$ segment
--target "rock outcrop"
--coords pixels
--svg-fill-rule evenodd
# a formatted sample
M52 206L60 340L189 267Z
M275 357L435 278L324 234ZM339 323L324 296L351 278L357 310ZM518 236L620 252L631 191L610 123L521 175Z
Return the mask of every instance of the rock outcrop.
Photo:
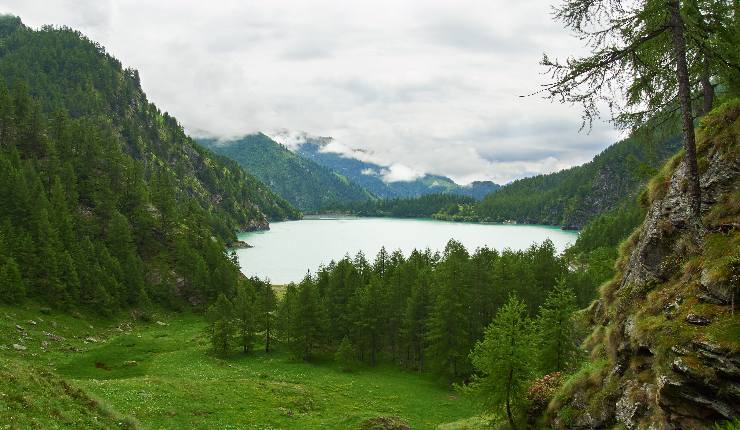
M648 210L644 223L623 246L617 277L602 287L600 299L592 305L587 313L594 330L585 343L591 354L591 361L567 383L551 403L548 418L553 427L595 429L619 426L629 429L704 429L716 422L740 416L740 316L737 312L737 297L740 292L740 232L737 227L740 214L740 102L736 101L722 106L703 119L699 134L699 162L702 197L702 219L698 221L692 218L686 189L688 180L682 155L670 160L650 185L645 200Z

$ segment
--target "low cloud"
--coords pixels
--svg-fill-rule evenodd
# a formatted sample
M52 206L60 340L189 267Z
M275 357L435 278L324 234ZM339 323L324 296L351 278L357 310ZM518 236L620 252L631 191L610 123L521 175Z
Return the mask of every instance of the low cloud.
M424 176L424 172L420 172L407 166L396 163L381 171L381 175L384 182L393 182L412 181Z
M31 27L47 24L71 26L104 46L126 66L139 69L145 91L159 108L176 116L190 133L227 138L282 129L276 139L291 149L300 144L303 132L335 138L323 149L390 167L380 176L391 181L417 177L425 172L446 175L462 183L487 179L502 183L527 175L547 172L585 162L619 137L610 125L597 122L591 134L580 134L581 112L570 106L554 105L538 97L518 98L537 89L546 79L538 65L543 50L559 57L583 51L582 44L550 19L553 0L506 1L502 0L470 0L352 1L328 0L267 2L252 0L197 1L193 0L130 1L97 0L2 0L0 12L17 14Z

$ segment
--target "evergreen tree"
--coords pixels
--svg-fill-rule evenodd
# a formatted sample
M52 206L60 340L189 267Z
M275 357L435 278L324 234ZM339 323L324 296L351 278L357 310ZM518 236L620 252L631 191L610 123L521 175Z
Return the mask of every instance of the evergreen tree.
M484 398L488 409L492 412L505 411L511 429L516 429L517 415L522 409L527 386L533 376L536 355L534 326L528 317L525 304L513 295L499 310L493 322L486 328L484 339L476 344L470 355L471 360L479 375L470 387Z
M210 306L207 312L207 317L211 324L211 343L213 351L216 355L223 356L227 355L230 351L233 343L234 331L233 321L234 315L234 309L232 304L224 294L220 294L214 304Z
M275 325L274 320L274 314L276 310L277 302L277 298L274 290L272 286L269 282L263 282L256 279L252 279L252 283L257 286L258 329L264 333L265 352L269 353L271 349L271 343L274 336Z
M445 374L454 379L468 371L468 353L472 345L468 331L469 327L466 321L469 311L470 297L469 280L467 266L469 255L463 246L458 241L451 240L446 247L443 259L437 267L435 283L436 292L435 301L429 319L428 348L430 358L434 360L437 367Z
M286 289L282 299L279 304L277 311L276 324L276 329L281 340L291 348L294 343L294 324L293 322L297 314L299 305L298 300L298 291L296 286L293 282L286 286Z
M238 344L242 347L244 353L250 352L256 339L257 325L257 312L253 288L250 282L242 282L237 286L236 295L233 302L234 320L236 328Z
M544 304L540 307L537 322L537 328L539 339L540 365L542 372L546 374L557 371L564 371L571 365L578 354L578 345L573 314L577 309L576 296L572 289L567 286L563 277L559 282L555 289L548 294Z
M293 339L292 350L296 356L306 361L309 361L316 349L320 347L326 335L326 321L325 312L319 297L317 289L312 282L310 276L307 275L305 279L300 284L297 291L297 301L300 305L298 306L290 327L291 335Z
M26 292L25 285L21 277L20 271L18 266L12 258L8 258L2 266L0 266L0 298L5 302L11 304L16 304L21 302L25 297Z
M383 310L384 306L381 287L381 282L378 276L373 276L369 284L362 289L358 295L359 314L356 317L357 333L359 333L361 345L369 352L370 365L374 366L377 361L377 356L383 346L382 341L383 337L385 320Z
M349 338L346 335L342 340L335 354L335 359L342 367L342 371L349 372L353 370L356 363L356 352Z
M420 371L424 370L424 354L427 347L426 341L428 334L428 322L431 303L431 299L429 290L430 276L426 273L420 275L416 281L406 305L401 331L407 352L405 359L406 364L416 368Z

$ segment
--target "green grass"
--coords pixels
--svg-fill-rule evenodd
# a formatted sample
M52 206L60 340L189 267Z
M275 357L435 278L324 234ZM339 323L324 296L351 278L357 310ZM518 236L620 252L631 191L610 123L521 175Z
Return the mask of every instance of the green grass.
M79 318L57 314L40 315L38 309L20 310L0 307L0 345L6 345L0 355L33 364L56 374L93 396L102 399L111 409L134 417L144 428L157 429L183 428L244 429L340 429L357 428L366 419L381 416L401 417L415 429L432 429L443 423L456 421L477 414L476 405L469 399L444 387L433 377L400 370L390 366L360 369L346 374L331 362L311 364L291 360L288 354L279 350L269 354L259 352L246 356L237 353L226 359L218 359L207 354L208 346L203 319L197 315L165 314L154 317L168 325L135 323L120 326L113 321ZM63 341L49 341L44 331L65 337ZM19 352L8 346L22 341L27 350ZM23 339L14 324L22 325L29 337ZM43 340L48 342L47 349L40 348ZM96 342L84 339L93 336Z

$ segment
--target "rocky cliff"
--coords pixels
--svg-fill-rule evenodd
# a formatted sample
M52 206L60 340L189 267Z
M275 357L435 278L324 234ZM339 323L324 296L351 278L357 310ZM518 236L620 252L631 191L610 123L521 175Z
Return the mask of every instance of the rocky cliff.
M740 162L738 151L740 140L740 100L722 106L703 119L698 133L702 197L702 218L700 224L692 221L686 192L687 176L681 154L667 162L660 174L651 181L643 200L649 210L644 223L623 245L615 279L602 286L600 298L586 312L593 331L584 344L590 352L590 361L565 383L549 406L548 419L554 428L699 429L709 428L716 422L740 416L740 315L737 308L737 298L740 291Z

